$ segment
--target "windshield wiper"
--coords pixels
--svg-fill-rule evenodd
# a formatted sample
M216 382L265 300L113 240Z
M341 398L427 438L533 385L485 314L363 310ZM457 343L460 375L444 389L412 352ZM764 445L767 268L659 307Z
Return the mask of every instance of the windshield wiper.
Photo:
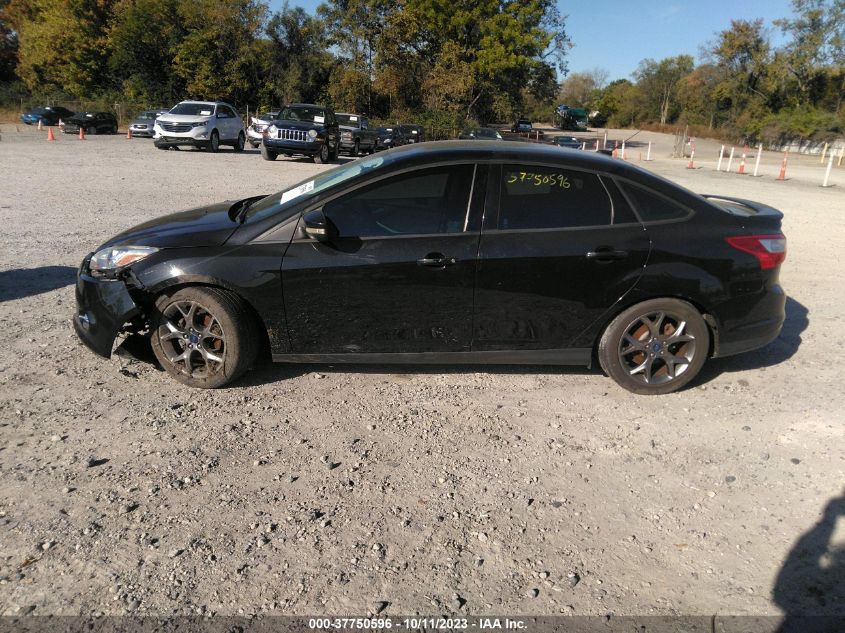
M228 215L232 221L238 221L243 223L247 211L252 204L265 197L267 197L262 195L263 196L254 196L240 200L231 205L228 211Z

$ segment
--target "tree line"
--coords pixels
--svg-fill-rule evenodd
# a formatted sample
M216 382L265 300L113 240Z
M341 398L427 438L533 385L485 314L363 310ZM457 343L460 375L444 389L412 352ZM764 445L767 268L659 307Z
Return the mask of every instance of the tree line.
M621 79L607 83L607 73L599 69L570 75L562 82L560 100L599 112L600 122L615 127L634 127L648 123L693 125L739 139L783 142L796 139L822 141L845 135L845 0L792 0L793 16L775 20L769 29L762 20L732 20L730 27L716 34L714 41L702 47L699 65L691 55L681 55L660 60L646 59L640 63L631 80ZM773 31L783 34L784 43L778 47L771 44Z
M0 0L0 81L36 96L61 95L76 99L98 98L167 106L185 98L226 99L241 107L248 104L268 108L295 101L327 103L339 110L362 112L374 117L424 115L455 126L466 120L505 120L522 111L528 102L551 101L558 88L557 75L564 72L568 41L564 21L553 0L326 0L313 14L287 4L274 13L263 0Z
M0 97L25 93L34 100L94 100L168 106L184 98L225 99L240 107L273 108L295 101L327 103L340 111L362 112L375 119L410 120L441 127L512 120L518 116L549 121L558 102L598 112L595 124L623 127L656 124L689 124L748 139L823 139L845 132L845 0L792 0L793 15L772 22L736 20L701 49L700 64L690 55L642 60L630 79L609 80L608 72L597 70L567 74L566 53L571 43L555 0L327 0L312 14L287 4L274 13L264 0L0 0ZM783 33L783 45L772 45L772 32Z

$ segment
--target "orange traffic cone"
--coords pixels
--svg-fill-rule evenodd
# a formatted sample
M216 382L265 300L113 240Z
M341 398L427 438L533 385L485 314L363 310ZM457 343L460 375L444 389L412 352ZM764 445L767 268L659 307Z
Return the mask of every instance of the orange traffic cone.
M55 138L52 127L49 127L48 130L47 140L50 141L55 141Z
M743 148L743 152L741 156L741 160L738 172L740 174L745 174L745 165L746 157L748 150L748 146L746 143Z
M83 127L80 127L79 130L79 140L85 140L85 132Z
M691 144L691 151L690 158L688 164L686 168L689 169L695 169L694 163L695 149L695 143Z
M615 141L614 146L614 148L612 152L612 156L613 158L617 158L618 156L618 141Z
M788 160L788 148L784 154L784 158L783 158L779 174L776 180L785 181L785 176Z
M127 131L126 139L131 140L132 138L132 133L131 128L128 128Z

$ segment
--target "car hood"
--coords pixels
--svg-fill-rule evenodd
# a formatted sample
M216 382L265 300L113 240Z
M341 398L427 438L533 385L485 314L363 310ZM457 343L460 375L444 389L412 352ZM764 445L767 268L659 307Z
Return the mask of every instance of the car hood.
M356 131L360 129L359 127L350 126L346 125L339 125L339 129L342 130L352 131Z
M163 216L131 228L117 235L107 242L101 247L124 246L128 245L139 246L149 246L158 248L214 246L222 245L237 229L240 225L229 218L228 211L234 201L227 201Z
M280 128L308 130L311 129L320 129L326 126L324 123L319 123L303 121L283 120L277 120L272 123Z
M213 115L183 115L168 114L164 115L160 115L157 119L160 122L183 123L188 123L204 121L212 119Z

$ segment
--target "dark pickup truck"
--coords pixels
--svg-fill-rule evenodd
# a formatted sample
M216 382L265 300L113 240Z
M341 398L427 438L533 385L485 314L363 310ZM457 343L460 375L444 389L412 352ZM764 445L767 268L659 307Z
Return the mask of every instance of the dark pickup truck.
M362 150L371 154L375 151L378 143L378 135L376 130L370 128L369 121L364 117L358 114L348 113L336 113L340 131L340 150L345 152L354 157L359 155Z
M280 153L286 156L299 155L311 156L316 164L323 164L337 159L340 150L339 131L335 113L330 109L321 105L309 104L289 104L278 114L278 118L270 123L262 133L261 155L266 160L275 160Z

